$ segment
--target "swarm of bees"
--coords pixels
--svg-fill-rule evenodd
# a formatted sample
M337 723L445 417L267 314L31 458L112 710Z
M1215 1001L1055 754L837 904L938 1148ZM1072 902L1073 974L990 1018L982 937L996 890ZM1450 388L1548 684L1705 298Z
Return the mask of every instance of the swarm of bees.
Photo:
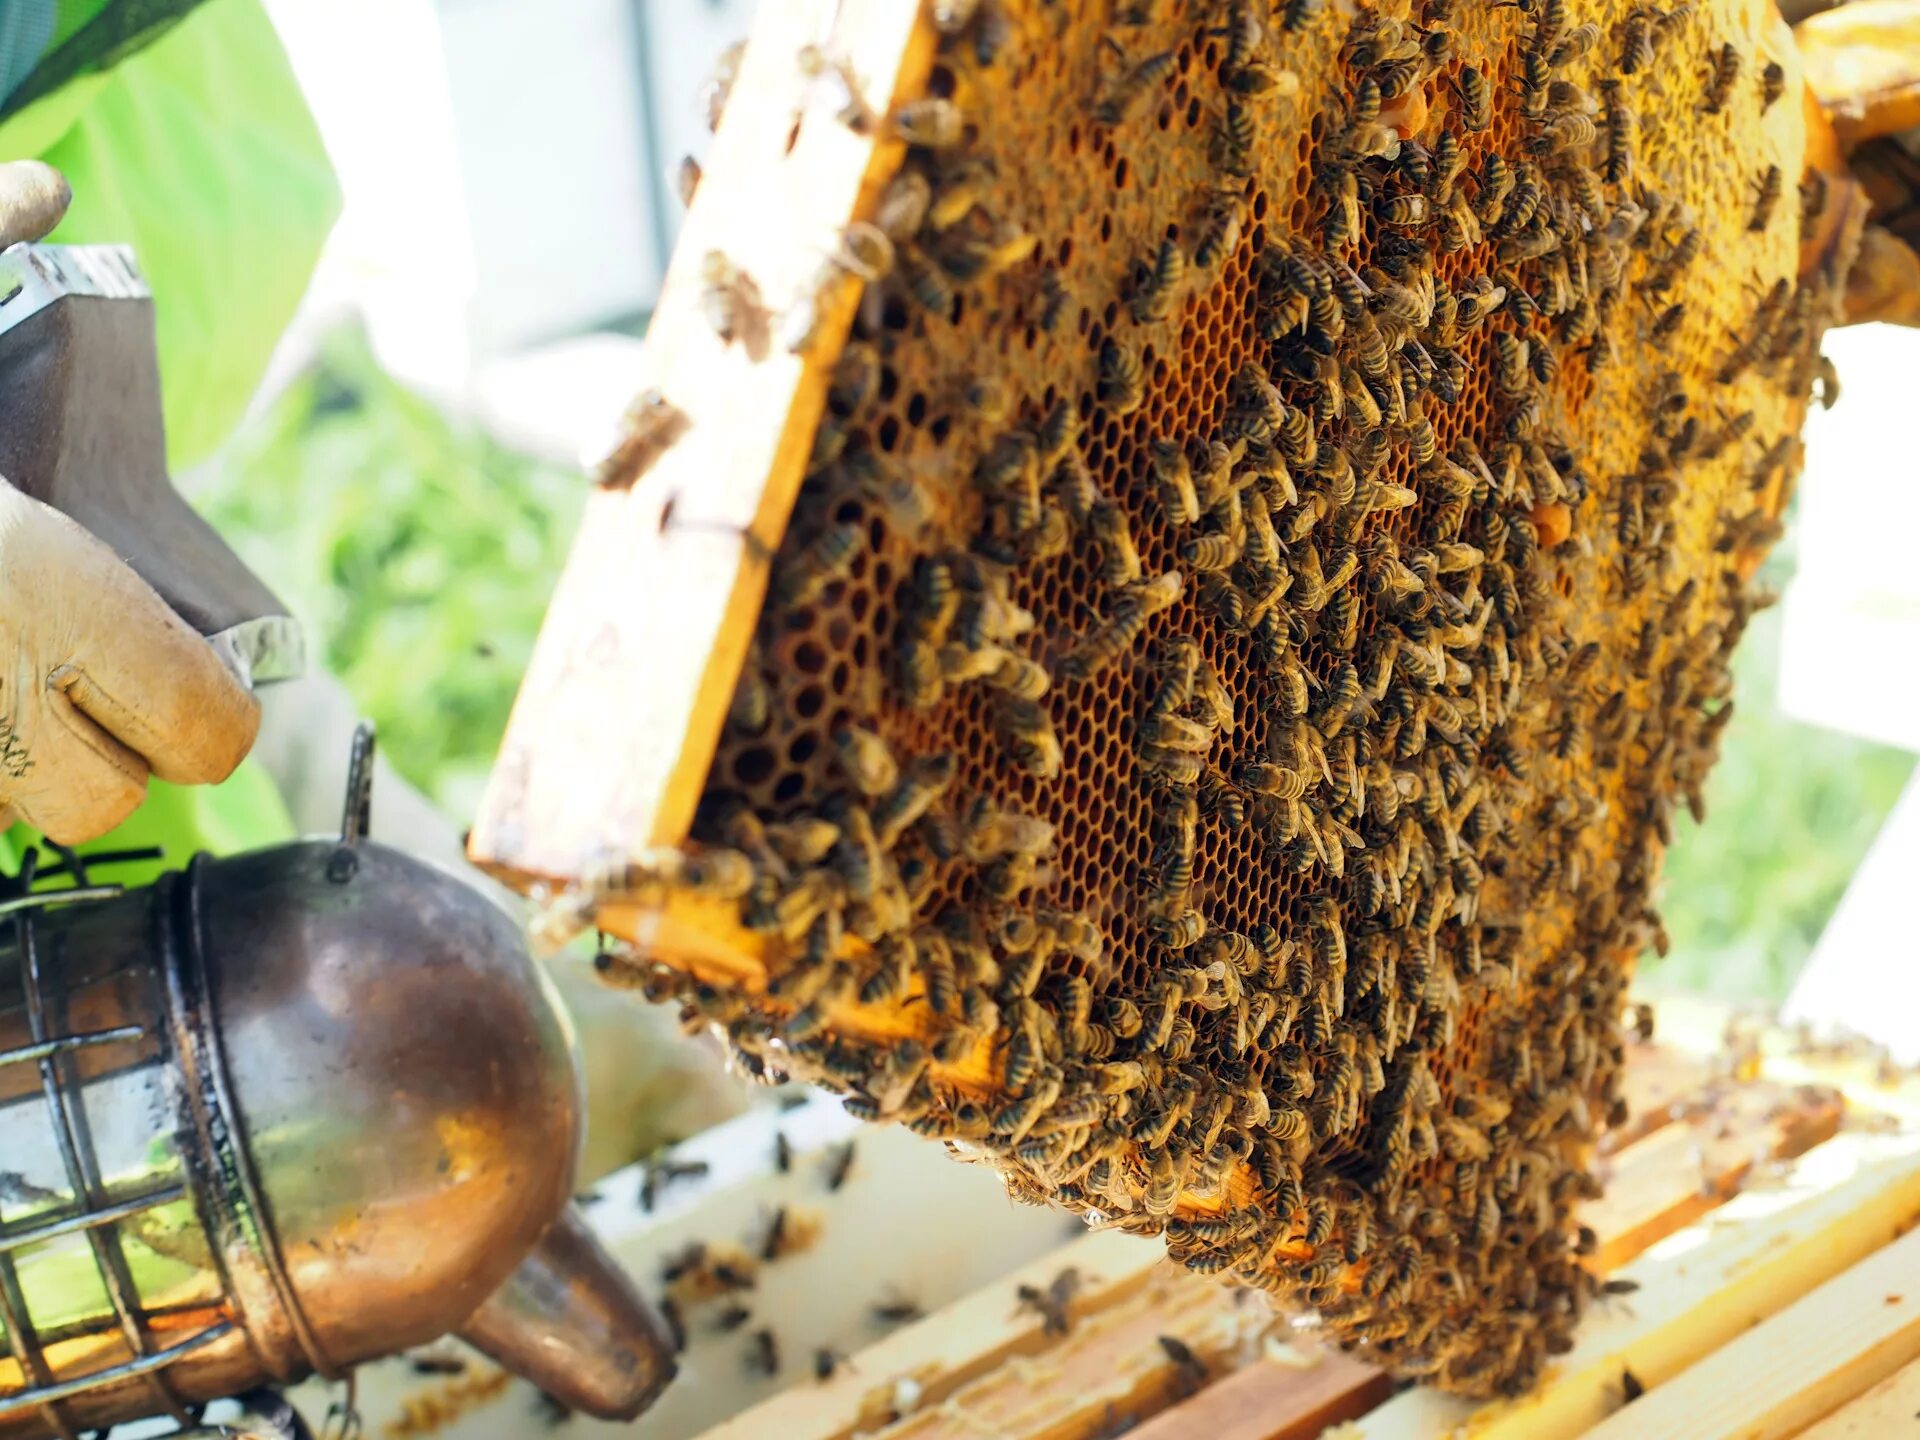
M1787 80L1723 5L1407 0L1352 12L1306 0L1115 4L1110 0L937 0L937 92L859 122L905 141L905 163L857 234L860 319L832 371L826 409L689 848L642 879L730 904L767 959L765 989L691 977L669 955L609 954L605 968L723 1035L751 1076L825 1082L866 1118L897 1121L999 1168L1012 1195L1164 1239L1176 1259L1316 1309L1331 1333L1378 1363L1475 1395L1523 1389L1601 1291L1575 1207L1596 1192L1583 1161L1597 1128L1619 1120L1625 983L1635 956L1665 943L1651 895L1676 806L1703 814L1702 787L1730 714L1728 656L1766 597L1750 580L1783 510L1849 237L1802 257L1824 186L1785 184L1798 160L1760 128ZM723 255L711 265L715 328L744 344L763 303Z

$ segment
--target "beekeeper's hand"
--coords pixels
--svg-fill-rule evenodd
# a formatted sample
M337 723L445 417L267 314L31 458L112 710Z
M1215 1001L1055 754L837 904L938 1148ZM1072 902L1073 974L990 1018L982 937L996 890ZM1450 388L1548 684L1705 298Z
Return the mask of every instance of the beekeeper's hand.
M79 844L96 838L126 818L144 798L149 773L176 783L211 783L227 777L251 747L259 724L259 705L206 642L112 551L71 520L0 479L0 825L24 819L59 844Z
M71 191L65 178L55 169L39 161L24 160L0 163L0 250L18 243L37 241L49 233L63 217L71 200Z

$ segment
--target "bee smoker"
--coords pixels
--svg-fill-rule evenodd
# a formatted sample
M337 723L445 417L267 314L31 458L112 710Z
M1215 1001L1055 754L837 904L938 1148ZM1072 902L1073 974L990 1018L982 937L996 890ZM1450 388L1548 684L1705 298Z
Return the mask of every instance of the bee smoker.
M0 907L0 1324L0 1440L79 1435L123 1421L168 1413L190 1428L205 1401L349 1369L453 1331L570 1407L609 1419L637 1416L673 1375L672 1349L657 1318L568 1204L581 1133L582 1085L570 1033L548 984L505 912L450 874L365 839L372 732L362 727L342 834L214 860L206 855L138 890L91 882L106 857L25 867ZM52 877L70 888L33 890Z

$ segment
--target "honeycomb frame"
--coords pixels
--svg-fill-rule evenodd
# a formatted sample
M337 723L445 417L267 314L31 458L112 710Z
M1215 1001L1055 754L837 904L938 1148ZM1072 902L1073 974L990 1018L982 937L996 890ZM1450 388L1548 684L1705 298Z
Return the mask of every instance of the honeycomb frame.
M811 1077L1003 1171L1012 1194L1166 1237L1175 1257L1315 1307L1335 1335L1381 1363L1467 1393L1516 1392L1561 1348L1595 1290L1574 1216L1594 1135L1618 1110L1622 994L1636 954L1662 939L1652 893L1675 804L1694 805L1728 714L1726 660L1760 598L1749 583L1789 495L1805 406L1851 244L1794 203L1806 142L1801 110L1757 93L1763 55L1795 75L1782 28L1748 5L1388 5L1372 10L986 0L931 7L948 24L917 117L966 123L904 159L938 198L984 161L977 204L895 235L892 273L865 286L851 353L873 357L871 394L838 372L686 854L638 856L574 891L574 913L626 934L636 913L678 917L641 949L606 951L602 969L724 1034L752 1074ZM1384 328L1407 419L1317 418L1313 447L1354 456L1380 432L1386 455L1358 483L1406 488L1413 503L1357 515L1339 499L1282 549L1282 568L1308 590L1307 552L1355 556L1352 627L1289 591L1287 645L1259 643L1201 600L1188 544L1210 525L1168 520L1151 444L1259 440L1254 365L1295 415L1316 413L1310 356L1330 352L1346 372ZM1008 436L1038 437L1060 403L1078 420L1077 454L1133 534L1144 577L1183 572L1182 594L1090 678L1070 678L1091 634L1127 603L1100 575L1108 552L1077 522L1059 554L981 477ZM1167 813L1187 788L1148 775L1141 747L1175 636L1191 637L1231 694L1236 725L1204 751L1251 817L1198 825L1188 892L1209 933L1179 947L1141 899L1166 873ZM915 572L986 547L1001 554L977 593L1035 618L989 642L1043 668L1058 763L1014 757L1007 695L974 679L912 705L900 656L924 625ZM1411 156L1455 136L1461 188L1478 206L1490 156L1537 165L1541 221L1452 246L1402 198L1431 199ZM930 813L880 852L881 887L915 892L882 916L851 811L875 819L935 755L955 768ZM1235 85L1253 122L1236 241L1216 266L1197 263ZM1005 856L947 858L976 803L1051 826L1057 842L1026 877ZM1352 839L1306 841L1238 777L1283 759ZM862 786L837 744L851 726L877 737L910 779ZM1471 302L1481 277L1510 297L1478 325L1437 325L1425 288ZM1323 247L1339 173L1371 184L1351 239ZM1311 676L1309 714L1283 725L1270 647ZM798 859L767 838L829 814L840 828L831 848ZM1187 258L1175 302L1160 316L1145 277L1167 242ZM1037 979L1008 980L1025 968L1008 917L1057 932ZM1405 63L1379 119L1354 119L1357 85ZM1448 505L1443 466L1417 457L1423 414L1436 452L1481 481ZM1620 102L1640 111L1622 178L1604 178ZM1345 710L1334 700L1347 661L1389 684ZM1113 347L1139 359L1138 403L1114 404ZM1417 557L1426 611L1393 592L1393 564ZM1323 731L1324 767L1278 739L1300 721ZM1367 293L1335 326L1327 303L1345 269ZM1466 65L1486 77L1488 125L1469 125ZM1294 457L1295 492L1331 494L1337 478ZM1411 355L1411 344L1459 378L1447 401ZM1288 250L1325 281L1310 297L1289 290ZM1449 37L1416 60L1369 57L1434 33ZM1715 65L1728 44L1744 61L1714 107ZM1382 766L1396 798L1334 778ZM1556 66L1540 63L1587 23L1594 43ZM1312 971L1304 993L1275 955L1290 944ZM1552 364L1499 374L1521 341ZM836 900L782 910L816 876ZM1094 926L1099 946L1065 944L1066 916ZM1260 935L1268 955L1243 969L1237 940ZM1071 510L1050 469L1038 505ZM1492 472L1517 445L1525 473ZM1153 1018L1128 1034L1123 1001Z

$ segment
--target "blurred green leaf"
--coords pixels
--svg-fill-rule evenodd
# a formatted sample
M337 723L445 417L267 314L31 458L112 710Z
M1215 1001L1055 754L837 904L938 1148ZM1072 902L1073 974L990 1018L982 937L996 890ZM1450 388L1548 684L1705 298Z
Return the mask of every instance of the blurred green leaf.
M322 664L338 675L380 731L383 749L397 769L458 819L470 817L579 516L586 488L581 478L514 455L385 376L357 328L331 336L316 365L245 429L195 496L204 512L308 625Z

